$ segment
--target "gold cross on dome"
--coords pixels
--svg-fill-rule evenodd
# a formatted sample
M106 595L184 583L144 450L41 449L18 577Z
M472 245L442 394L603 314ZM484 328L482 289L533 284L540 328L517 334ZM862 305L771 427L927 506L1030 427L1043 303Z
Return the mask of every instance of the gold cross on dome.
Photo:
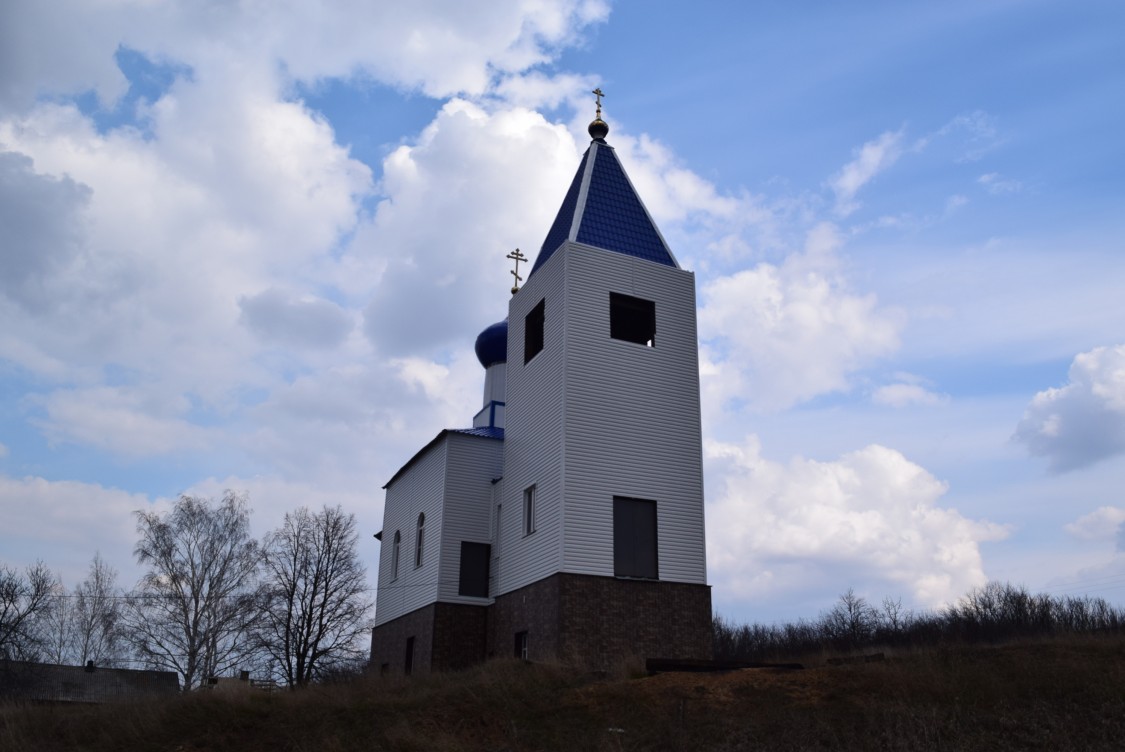
M515 264L515 269L510 272L515 277L511 293L514 295L519 289L519 282L524 280L518 273L520 262L529 260L526 256L521 253L520 249L516 248L513 252L507 254L506 258L513 260Z
M605 95L599 87L592 91L596 96L596 105L597 109L596 116L599 120L601 117L601 100Z

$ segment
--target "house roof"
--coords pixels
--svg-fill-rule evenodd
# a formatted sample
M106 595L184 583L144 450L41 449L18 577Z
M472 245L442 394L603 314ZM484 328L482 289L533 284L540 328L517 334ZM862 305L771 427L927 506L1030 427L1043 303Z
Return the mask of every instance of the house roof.
M618 160L615 150L600 138L595 138L583 156L578 169L532 268L531 275L565 242L573 241L678 268L678 264Z
M444 429L433 439L411 457L392 477L382 488L386 489L405 473L434 447L451 434L463 435L502 441L504 437L504 429L493 427L478 427L474 428L452 429Z
M181 689L176 672L59 665L20 661L0 660L0 700L13 700L29 702L95 703L135 700L144 697L174 694Z

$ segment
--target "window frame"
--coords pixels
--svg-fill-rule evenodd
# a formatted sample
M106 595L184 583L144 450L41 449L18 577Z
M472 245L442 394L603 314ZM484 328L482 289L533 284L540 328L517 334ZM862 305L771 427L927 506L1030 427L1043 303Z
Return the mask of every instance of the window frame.
M393 537L392 548L391 577L391 581L397 580L399 573L401 546L401 530L396 530Z
M659 580L659 524L658 503L654 500L614 495L613 500L613 550L614 576L628 579ZM646 568L651 559L651 569ZM643 516L643 524L638 524Z
M612 291L609 293L610 305L610 337L618 341L629 342L651 348L655 348L656 328L656 320L655 301Z
M524 489L523 494L523 537L528 537L536 532L536 499L537 493L535 484Z
M544 349L545 337L544 331L545 327L545 297L530 309L524 320L524 365L528 363L540 352Z
M416 531L415 558L415 569L419 568L423 565L424 553L425 519L424 511L418 517Z

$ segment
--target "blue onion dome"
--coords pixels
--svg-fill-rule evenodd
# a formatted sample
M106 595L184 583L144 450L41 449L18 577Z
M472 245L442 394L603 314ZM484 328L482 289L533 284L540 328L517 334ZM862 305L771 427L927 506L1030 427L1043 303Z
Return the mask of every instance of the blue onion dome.
M493 365L506 362L506 354L508 330L508 321L505 319L486 328L476 339L475 350L478 359L486 369Z

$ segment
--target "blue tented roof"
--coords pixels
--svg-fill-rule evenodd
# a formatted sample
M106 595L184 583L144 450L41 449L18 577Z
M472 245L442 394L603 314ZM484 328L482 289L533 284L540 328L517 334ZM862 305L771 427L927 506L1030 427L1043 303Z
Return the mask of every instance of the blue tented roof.
M584 155L574 178L532 269L532 275L566 240L575 241L669 266L678 267L675 259L633 187L619 161L613 148L595 139Z

